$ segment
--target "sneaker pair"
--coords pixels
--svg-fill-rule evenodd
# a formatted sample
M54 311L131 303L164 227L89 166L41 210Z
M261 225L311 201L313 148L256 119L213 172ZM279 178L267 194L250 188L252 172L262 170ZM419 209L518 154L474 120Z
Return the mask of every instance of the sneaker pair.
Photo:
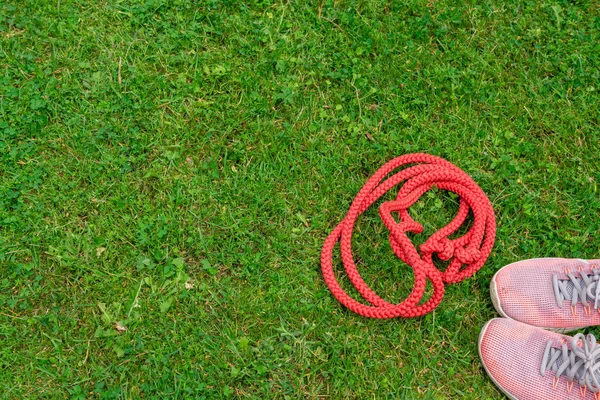
M569 331L600 324L600 260L591 260L548 258L542 258L522 261L505 266L494 275L491 282L491 295L494 306L502 318L491 319L482 329L479 339L479 353L486 371L493 381L512 400L554 399L591 399L600 400L600 346L593 335L578 334L572 337L562 334Z

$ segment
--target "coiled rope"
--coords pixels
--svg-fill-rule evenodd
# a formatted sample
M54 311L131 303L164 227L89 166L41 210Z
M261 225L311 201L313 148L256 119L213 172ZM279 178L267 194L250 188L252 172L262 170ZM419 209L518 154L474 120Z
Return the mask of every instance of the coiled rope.
M383 165L365 184L354 199L345 218L328 236L323 246L321 256L321 266L325 281L333 294L340 302L351 310L363 316L372 318L417 317L431 312L442 300L446 283L457 283L470 276L483 266L493 247L496 230L495 218L491 203L480 187L463 171L446 160L426 154L419 153L400 156ZM379 209L380 216L390 233L389 242L396 256L413 269L414 286L409 296L399 304L389 303L373 292L360 276L353 258L351 245L353 229L358 217L385 193L405 180L399 191L396 200L384 202ZM454 219L430 237L419 247L421 256L406 233L422 233L423 226L412 219L407 209L434 186L460 195L459 210ZM353 285L370 305L362 304L351 297L342 289L334 275L333 262L333 249L340 240L341 256L345 270ZM471 210L473 215L473 223L467 233L454 239L448 237L456 232L466 219ZM451 260L445 271L438 270L433 261L434 253L442 260ZM427 278L433 284L433 295L421 305L425 291ZM389 176L395 169L410 164L416 164ZM398 213L400 222L396 222L392 213Z

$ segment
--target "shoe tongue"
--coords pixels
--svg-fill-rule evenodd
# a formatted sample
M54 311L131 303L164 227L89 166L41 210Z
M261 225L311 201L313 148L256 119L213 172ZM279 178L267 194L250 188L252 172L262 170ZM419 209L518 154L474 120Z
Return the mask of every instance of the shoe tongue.
M563 281L566 282L566 290L568 297L570 301L573 297L575 291L575 287L574 283L569 279L567 279ZM580 286L580 287L584 287L585 283L582 278L578 277L576 277L577 280ZM588 295L586 296L588 301L592 301L595 300ZM578 296L578 302L581 302L581 300Z
M575 291L575 286L573 282L569 279L570 280L567 280L566 290L568 294L569 299L572 299L574 291Z

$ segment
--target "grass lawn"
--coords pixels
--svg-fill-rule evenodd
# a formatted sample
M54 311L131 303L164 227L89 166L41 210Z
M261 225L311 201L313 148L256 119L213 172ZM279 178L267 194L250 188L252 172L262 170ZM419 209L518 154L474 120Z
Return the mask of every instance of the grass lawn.
M476 350L480 327L496 314L489 298L489 280L499 267L520 259L547 256L593 258L600 255L600 125L600 9L594 0L512 1L377 1L373 0L304 2L211 0L79 1L10 0L0 3L0 388L4 398L166 398L401 399L502 398L482 369ZM497 215L498 231L495 249L485 266L471 279L447 287L445 299L433 313L418 319L368 320L349 312L333 298L320 276L320 247L367 178L389 159L410 152L426 152L446 158L470 174L490 197ZM354 247L365 280L386 299L400 302L412 288L412 273L390 251L386 230L375 207L359 220ZM434 190L412 208L412 215L426 227L418 243L451 219L458 207L456 197Z

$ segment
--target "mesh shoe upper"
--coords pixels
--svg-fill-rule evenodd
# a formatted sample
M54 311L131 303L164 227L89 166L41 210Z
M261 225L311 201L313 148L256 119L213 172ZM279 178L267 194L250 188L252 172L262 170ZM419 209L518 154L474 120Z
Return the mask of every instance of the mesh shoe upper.
M487 373L501 390L512 399L522 400L577 399L599 400L600 396L593 381L600 377L598 358L600 349L590 337L579 340L582 335L574 338L504 318L498 318L490 321L482 330L479 343L479 353ZM589 387L585 382L590 383Z
M594 325L600 325L600 303L594 298L596 285L594 279L600 266L600 260L586 260L551 258L543 258L520 261L509 265L499 270L493 278L491 284L491 292L493 301L496 308L501 315L535 326L552 329L567 330ZM584 297L580 294L586 291L591 294Z

